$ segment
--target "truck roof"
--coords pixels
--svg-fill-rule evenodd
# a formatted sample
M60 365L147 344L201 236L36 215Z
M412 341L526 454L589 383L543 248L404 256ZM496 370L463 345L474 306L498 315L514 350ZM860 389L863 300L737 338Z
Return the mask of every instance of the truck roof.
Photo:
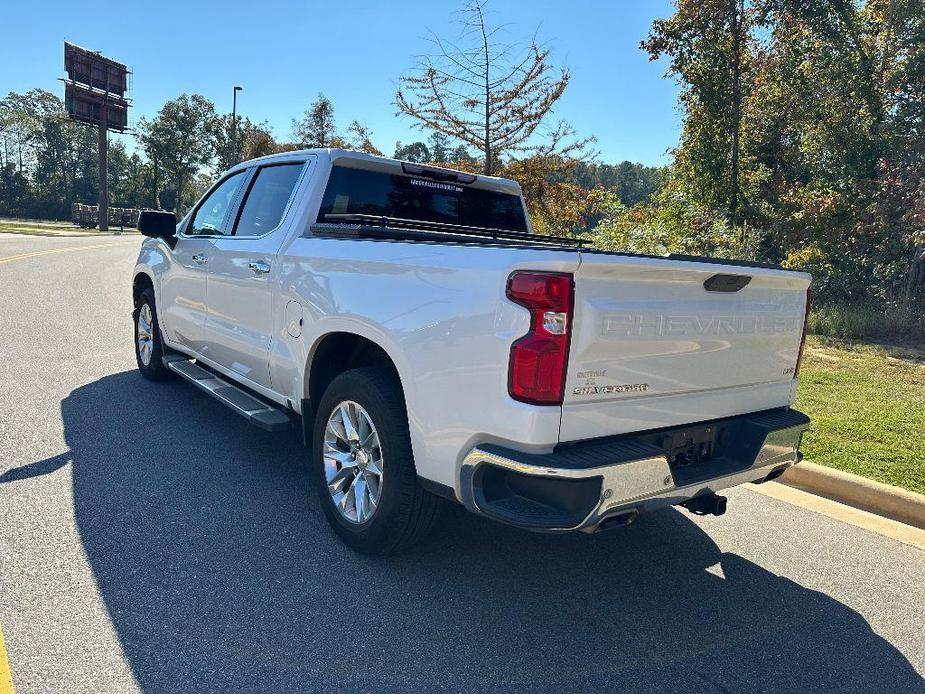
M332 163L360 168L390 172L401 174L405 173L402 169L402 163L434 169L450 171L464 175L475 176L474 184L478 187L521 195L521 187L516 180L471 173L448 167L419 164L342 148L309 148L277 153L242 162L229 169L234 170L258 164L288 161L310 154L328 158Z

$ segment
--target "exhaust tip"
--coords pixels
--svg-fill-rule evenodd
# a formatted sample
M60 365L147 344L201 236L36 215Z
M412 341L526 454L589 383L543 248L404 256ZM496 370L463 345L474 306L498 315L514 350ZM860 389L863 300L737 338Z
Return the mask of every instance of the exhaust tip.
M638 515L638 511L634 509L605 518L597 527L595 531L600 532L628 525L634 521Z

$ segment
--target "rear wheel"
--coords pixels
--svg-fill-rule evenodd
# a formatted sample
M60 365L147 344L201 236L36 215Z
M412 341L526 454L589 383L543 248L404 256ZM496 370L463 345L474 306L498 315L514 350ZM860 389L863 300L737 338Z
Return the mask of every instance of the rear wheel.
M414 465L402 392L395 378L383 369L359 368L345 372L334 379L322 397L316 411L311 467L313 479L326 517L335 532L351 548L366 554L389 554L409 546L421 539L433 525L441 500L419 487Z
M169 377L170 373L162 362L164 351L156 309L153 290L148 288L141 292L134 313L135 341L135 351L136 361L140 372L145 378L155 381L163 380Z

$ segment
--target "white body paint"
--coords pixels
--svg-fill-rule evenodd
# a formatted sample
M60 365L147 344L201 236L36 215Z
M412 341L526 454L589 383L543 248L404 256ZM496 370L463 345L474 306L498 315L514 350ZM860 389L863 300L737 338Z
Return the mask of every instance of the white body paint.
M287 153L240 164L236 169L293 161L304 162L304 169L279 226L261 238L180 238L173 249L160 239L145 239L135 270L152 278L165 344L193 356L263 396L298 412L302 398L320 398L307 390L315 347L329 333L346 332L368 338L383 348L395 364L404 390L418 475L458 490L461 460L475 445L491 442L526 451L549 452L557 443L688 423L791 405L795 394L794 368L799 347L809 275L796 272L553 248L314 237L308 228L314 223L333 161L387 171L400 167L395 161L336 149ZM505 297L506 280L514 270L546 270L575 274L575 310L564 405L534 406L512 400L507 389L510 348L529 329L528 311ZM749 286L735 293L705 292L702 281L720 272L751 275ZM480 176L474 186L519 193L516 182ZM251 262L269 263L269 273L257 275L248 268ZM207 256L207 263L195 264L192 255Z

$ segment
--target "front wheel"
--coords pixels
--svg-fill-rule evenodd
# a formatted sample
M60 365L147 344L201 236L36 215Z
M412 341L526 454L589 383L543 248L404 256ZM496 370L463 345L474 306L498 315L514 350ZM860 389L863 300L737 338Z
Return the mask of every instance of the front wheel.
M383 369L357 368L340 374L329 385L316 409L311 466L313 479L327 520L335 532L349 546L360 553L381 555L394 553L419 541L434 524L441 500L420 487L414 466L403 396L396 378Z
M146 378L153 381L165 380L171 374L162 362L164 351L156 309L153 290L149 288L142 291L137 302L134 314L135 357L140 373Z

